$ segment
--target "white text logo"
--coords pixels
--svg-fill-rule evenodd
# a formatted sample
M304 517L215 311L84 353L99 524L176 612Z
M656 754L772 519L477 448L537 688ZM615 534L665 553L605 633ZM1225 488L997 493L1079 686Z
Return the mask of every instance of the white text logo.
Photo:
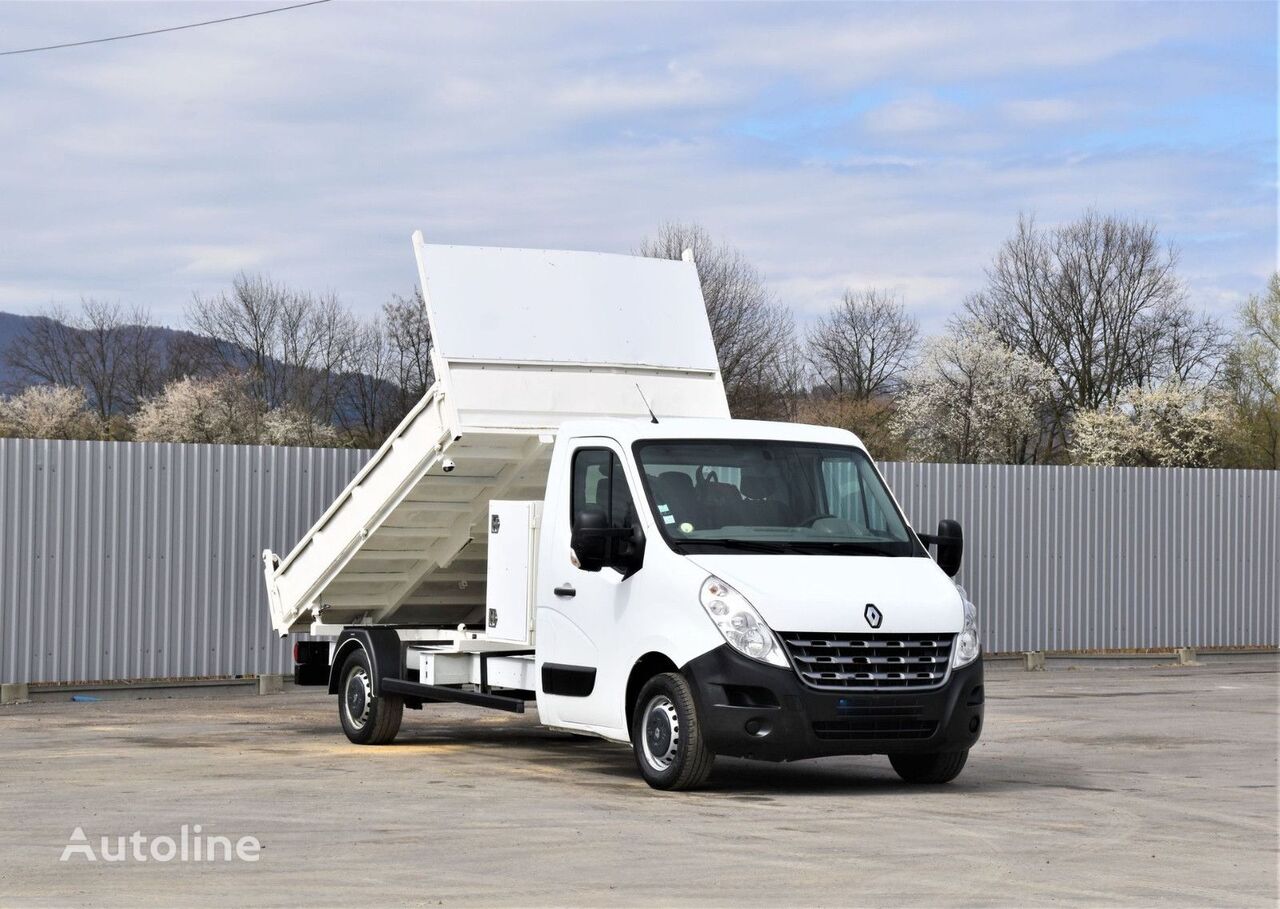
M255 836L244 836L234 841L228 836L203 834L201 825L184 825L177 836L149 836L137 831L129 835L102 835L96 844L87 837L82 827L76 826L63 850L60 861L67 862L78 855L87 861L123 862L127 861L186 862L229 862L233 861L256 862L260 859L261 844Z

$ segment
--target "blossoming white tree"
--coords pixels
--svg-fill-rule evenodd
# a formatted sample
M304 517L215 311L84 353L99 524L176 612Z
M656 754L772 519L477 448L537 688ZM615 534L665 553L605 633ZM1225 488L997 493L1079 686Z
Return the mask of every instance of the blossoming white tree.
M308 414L296 408L286 406L274 409L266 413L262 421L259 443L284 446L299 445L328 447L337 445L338 441L337 431L333 426L319 422Z
M0 397L0 436L53 439L91 439L100 437L100 424L88 407L87 395L79 388L56 385L37 385L29 387L20 393L7 399Z
M259 404L251 394L244 378L230 373L210 379L186 377L168 383L159 395L143 403L133 421L135 438L139 441L198 443L233 443L250 444L258 442L261 430L262 415Z
M168 384L160 395L144 403L134 421L135 438L140 441L291 445L334 445L338 436L333 427L319 422L308 414L287 406L264 412L260 402L251 394L246 376L230 373L211 379L183 378Z
M1021 461L1041 432L1041 413L1053 380L1048 370L1028 357L1007 347L993 333L963 326L959 330L928 342L917 365L907 374L896 422L912 453L920 458L975 463Z
M1113 405L1078 413L1072 424L1071 452L1075 463L1096 466L1209 467L1226 439L1228 416L1223 403L1203 389L1173 380L1154 388L1131 388Z

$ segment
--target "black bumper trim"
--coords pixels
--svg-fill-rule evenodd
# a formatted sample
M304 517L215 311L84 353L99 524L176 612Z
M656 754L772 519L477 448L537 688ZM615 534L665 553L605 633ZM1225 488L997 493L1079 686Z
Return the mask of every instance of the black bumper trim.
M927 753L968 749L979 740L984 719L982 659L952 671L944 685L924 690L840 691L818 690L804 684L793 670L778 668L749 659L725 644L689 662L682 670L692 686L703 732L711 750L718 754L772 761L791 761L824 756L859 754ZM757 706L743 705L742 689L769 691L776 706L763 706L769 699L756 701Z

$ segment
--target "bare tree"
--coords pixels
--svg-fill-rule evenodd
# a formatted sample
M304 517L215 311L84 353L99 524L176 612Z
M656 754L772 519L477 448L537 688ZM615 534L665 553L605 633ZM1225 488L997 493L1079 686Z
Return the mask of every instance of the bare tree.
M398 409L400 390L392 380L395 358L385 325L380 317L361 325L357 335L352 365L353 369L345 385L348 405L343 408L344 428L367 444L379 444L385 435L403 415Z
M732 414L740 418L782 418L788 410L785 389L789 360L795 349L794 326L790 311L777 303L757 269L735 248L714 242L703 228L696 224L667 223L661 226L655 238L643 240L637 254L658 258L679 259L686 248L693 251L723 380Z
M24 332L5 350L6 362L31 382L38 382L65 387L77 387L81 386L73 352L79 347L76 330L70 323L74 316L62 306L55 305L47 308L28 323Z
M1233 431L1239 451L1235 466L1280 469L1280 271L1270 277L1266 295L1252 295L1239 313L1239 324L1227 361L1223 384L1231 406Z
M806 401L810 396L811 371L806 352L799 343L792 339L782 347L776 362L776 393L768 403L767 410L769 418L789 422L803 422Z
M857 400L866 400L895 391L911 362L919 334L918 324L889 292L869 289L860 292L846 289L840 302L814 325L808 336L809 359L819 379L830 392Z
M7 362L30 381L83 389L90 405L105 428L110 418L134 411L141 400L158 391L164 382L164 358L158 334L151 324L149 314L142 308L125 309L121 304L85 299L78 314L58 306L49 307L39 318L32 320L23 336L14 341L6 353Z
M210 378L217 375L223 368L222 357L216 354L207 337L185 330L171 330L165 341L165 372L166 383L175 379L185 377Z
M969 318L1013 349L1046 366L1054 376L1055 390L1051 403L1055 431L1059 436L1073 413L1113 403L1126 390L1171 378L1197 378L1215 372L1222 353L1221 331L1213 320L1195 317L1187 305L1185 287L1175 274L1176 252L1161 242L1155 226L1089 211L1077 221L1049 230L1038 227L1033 219L1024 215L987 270L987 289L964 303Z
M885 396L860 400L847 395L813 393L797 397L797 422L847 429L857 435L874 457L881 460L904 460L911 454L897 420L897 396Z
M346 383L354 365L354 358L361 326L332 294L317 296L291 292L286 297L281 310L280 356L279 360L284 403L297 410L327 422L336 419Z
M248 372L254 397L269 405L280 404L283 396L275 359L281 352L282 314L289 291L261 275L250 276L242 272L234 279L231 293L222 292L210 299L196 294L187 312L187 320L193 331L204 338L206 356L221 371Z
M390 360L389 377L398 390L396 421L401 418L420 400L435 379L431 358L432 338L424 301L420 290L415 288L412 296L407 298L397 295L383 306L383 319Z
M230 294L224 292L210 298L195 297L186 317L193 330L204 338L204 356L218 371L245 372L253 395L269 409L288 406L325 423L336 419L357 341L358 323L333 295L317 296L289 289L261 275L251 276L242 273L236 277Z
M1149 345L1152 361L1148 366L1148 373L1157 380L1204 385L1212 384L1222 371L1230 345L1220 323L1210 316L1196 313L1183 303L1167 305L1151 320L1152 338Z
M423 396L433 380L431 357L431 335L421 292L415 290L413 296L407 298L397 295L384 305L379 316L360 325L355 335L351 359L351 370L344 384L344 405L340 410L344 429L365 443L377 445Z

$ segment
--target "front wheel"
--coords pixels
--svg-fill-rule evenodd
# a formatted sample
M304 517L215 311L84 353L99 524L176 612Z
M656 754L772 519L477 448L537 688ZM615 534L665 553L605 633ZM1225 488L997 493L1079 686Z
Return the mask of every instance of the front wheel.
M704 739L691 689L684 677L677 673L662 673L650 679L642 689L636 705L632 723L632 740L638 767L646 782L654 788L664 790L685 790L695 788L704 783L711 770L715 758Z
M395 738L401 724L404 703L402 697L380 694L369 663L368 657L363 648L356 648L344 663L339 698L339 715L344 732L350 741L357 744L379 745L389 743Z
M941 784L949 782L957 777L965 766L969 751L964 749L956 751L920 754L903 753L888 755L892 766L902 780L910 783L933 784Z

